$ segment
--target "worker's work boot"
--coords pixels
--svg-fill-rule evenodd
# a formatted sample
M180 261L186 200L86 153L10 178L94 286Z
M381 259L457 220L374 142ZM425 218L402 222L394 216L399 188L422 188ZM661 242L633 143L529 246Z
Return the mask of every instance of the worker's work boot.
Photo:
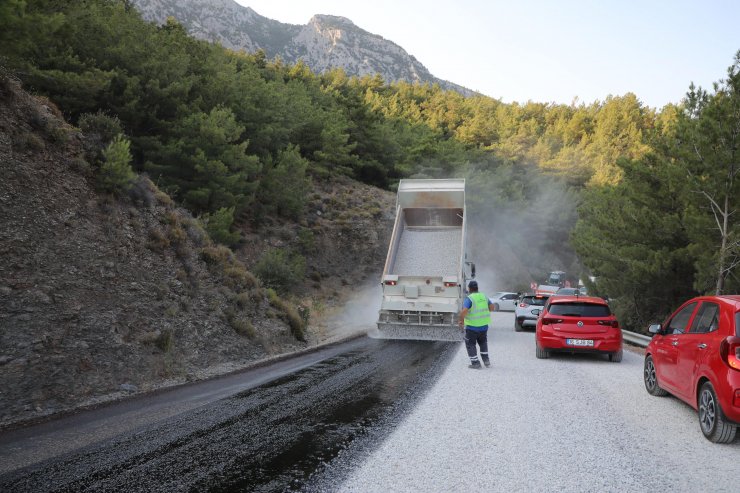
M482 369L481 363L478 361L471 363L468 367L468 368L473 369Z
M483 363L487 368L491 366L491 363L489 359L483 359Z

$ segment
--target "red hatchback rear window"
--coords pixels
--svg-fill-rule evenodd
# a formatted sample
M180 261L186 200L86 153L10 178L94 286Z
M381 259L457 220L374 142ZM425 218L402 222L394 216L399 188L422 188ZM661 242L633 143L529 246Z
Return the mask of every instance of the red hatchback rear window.
M604 317L612 315L607 305L582 302L570 302L568 303L552 303L549 309L549 314L554 315L568 316L585 317Z

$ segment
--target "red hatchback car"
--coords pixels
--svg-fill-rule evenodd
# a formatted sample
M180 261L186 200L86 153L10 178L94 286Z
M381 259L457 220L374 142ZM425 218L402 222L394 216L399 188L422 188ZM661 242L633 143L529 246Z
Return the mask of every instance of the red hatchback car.
M661 396L669 392L698 410L700 426L704 436L713 442L726 443L734 440L740 419L740 295L726 296L707 296L694 298L686 302L661 325L650 325L649 330L654 335L646 350L644 366L644 380L647 391L652 395Z
M612 313L606 301L601 298L581 296L554 296L549 299L537 321L535 337L537 358L548 358L551 352L567 352L600 353L607 354L611 362L621 362L623 353L623 342L622 333L616 318Z

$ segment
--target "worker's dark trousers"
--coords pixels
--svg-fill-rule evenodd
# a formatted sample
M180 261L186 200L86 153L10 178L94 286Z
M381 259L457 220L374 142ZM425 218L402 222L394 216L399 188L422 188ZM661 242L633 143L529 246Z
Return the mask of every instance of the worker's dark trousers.
M476 364L476 363L480 364L476 345L477 343L480 347L481 358L485 364L489 360L487 338L487 329L482 331L475 331L466 328L465 333L465 344L471 363Z

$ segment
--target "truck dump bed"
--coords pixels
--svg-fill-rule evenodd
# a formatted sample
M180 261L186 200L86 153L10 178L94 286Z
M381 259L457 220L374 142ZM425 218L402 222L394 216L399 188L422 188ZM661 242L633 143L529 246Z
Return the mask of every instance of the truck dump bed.
M464 180L401 180L399 185L395 224L383 275L383 298L377 326L381 337L395 339L447 340L461 341L461 333L457 325L457 315L460 310L465 282L464 264L465 250L465 215Z

